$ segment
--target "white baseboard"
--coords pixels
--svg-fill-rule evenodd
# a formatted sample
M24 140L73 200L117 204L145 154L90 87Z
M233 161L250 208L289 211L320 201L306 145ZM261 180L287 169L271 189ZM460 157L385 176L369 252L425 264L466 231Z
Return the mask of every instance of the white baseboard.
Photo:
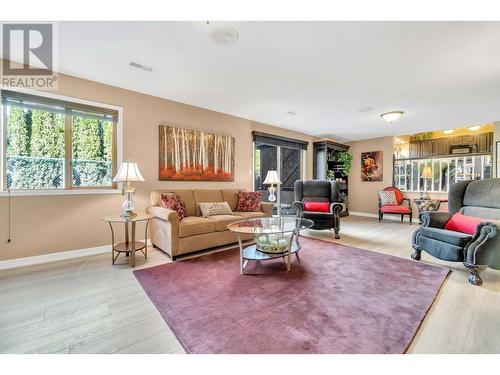
M82 249L66 251L35 256L0 261L0 270L2 270L20 267L29 266L52 262L71 259L88 256L106 253L111 253L111 248L109 244L105 246L102 246Z
M378 214L361 212L357 212L349 211L349 214L355 216L367 217L374 218L378 219ZM385 214L383 220L386 220L401 221L399 214ZM403 221L408 222L409 222L409 218L405 214ZM413 222L417 222L418 224L418 219L414 218L413 217Z

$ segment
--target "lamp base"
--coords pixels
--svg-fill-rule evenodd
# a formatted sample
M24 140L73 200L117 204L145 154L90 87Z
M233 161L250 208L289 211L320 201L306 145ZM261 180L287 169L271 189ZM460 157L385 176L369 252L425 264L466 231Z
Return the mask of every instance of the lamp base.
M120 216L124 218L130 218L138 216L136 215L138 214L132 211L126 211L124 212L123 212Z

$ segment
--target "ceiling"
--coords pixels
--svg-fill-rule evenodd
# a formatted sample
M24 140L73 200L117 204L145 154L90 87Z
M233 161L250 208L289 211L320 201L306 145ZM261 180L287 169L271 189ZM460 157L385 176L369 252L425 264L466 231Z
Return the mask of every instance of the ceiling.
M81 77L301 132L320 137L333 137L340 140L355 140L466 126L500 120L500 22L217 22L209 24L205 22L60 22L58 31L59 71ZM233 25L240 37L234 44L222 45L212 42L208 37L208 30L215 25ZM378 116L390 110L402 110L406 114L392 126ZM154 67L152 73L136 69L129 66L130 61Z

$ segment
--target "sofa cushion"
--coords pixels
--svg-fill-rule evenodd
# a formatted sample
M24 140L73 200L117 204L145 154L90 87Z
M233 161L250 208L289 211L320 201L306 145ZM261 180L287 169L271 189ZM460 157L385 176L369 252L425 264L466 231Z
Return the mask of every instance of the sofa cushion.
M267 215L263 212L242 212L236 211L232 213L238 216L240 220L256 218L266 217L269 215Z
M238 194L238 204L237 211L244 212L255 211L253 212L261 211L261 202L262 194L259 192L250 192L242 190Z
M460 247L464 247L472 238L472 236L468 234L460 232L453 231L429 227L423 227L420 229L421 235L450 244L456 246Z
M196 216L200 216L201 212L198 205L199 203L216 202L222 202L224 201L221 190L202 189L193 190L193 192L194 198L196 202Z
M409 207L403 206L395 206L390 205L386 206L381 206L381 208L380 209L382 213L386 213L403 214L409 214L411 211Z
M330 212L330 203L328 202L321 202L307 201L303 203L304 207L304 210L308 211L319 212Z
M310 211L303 211L303 218L310 219L314 221L317 220L321 221L322 219L323 221L326 220L331 221L333 217L333 213L316 212Z
M187 208L188 216L196 216L196 206L194 198L193 191L191 190L156 190L151 193L151 204L154 206L161 206L161 193L168 193L173 192L177 194L184 202Z
M194 216L188 216L182 220L179 224L179 237L185 237L213 232L217 231L216 230L216 221L205 218Z
M393 206L398 205L396 195L397 194L393 191L387 191L383 190L378 192L379 197L381 205L391 205Z
M187 216L188 216L186 206L183 200L176 193L170 192L172 193L161 193L161 200L162 206L166 209L168 209L176 212L178 216L179 220L181 220Z
M232 211L236 211L237 210L238 202L238 193L241 189L222 189L221 191L223 198L224 202L225 200L229 205Z
M226 202L209 202L205 203L198 203L199 208L200 208L202 218L203 217L207 217L217 215L232 215L232 211L228 203Z
M241 217L233 215L214 215L206 218L215 222L216 230L219 231L223 231L227 230L227 225L228 225L234 222L242 220Z
M481 223L487 221L487 219L478 218L478 217L467 216L460 213L455 213L445 225L445 229L447 230L465 233L467 234L474 235L476 232L477 226Z

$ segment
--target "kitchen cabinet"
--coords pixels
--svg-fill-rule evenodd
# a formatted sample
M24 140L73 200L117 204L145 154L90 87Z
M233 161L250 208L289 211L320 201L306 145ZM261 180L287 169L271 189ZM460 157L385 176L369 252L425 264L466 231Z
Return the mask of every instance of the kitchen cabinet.
M449 139L447 138L443 138L439 139L435 139L433 142L433 153L432 151L433 156L445 156L449 154L450 152L450 146Z
M474 135L467 135L427 140L414 141L409 143L409 158L429 158L433 157L446 156L450 155L450 148L454 146L466 146L471 148L474 153L492 153L493 137L493 133L489 133L486 133Z

